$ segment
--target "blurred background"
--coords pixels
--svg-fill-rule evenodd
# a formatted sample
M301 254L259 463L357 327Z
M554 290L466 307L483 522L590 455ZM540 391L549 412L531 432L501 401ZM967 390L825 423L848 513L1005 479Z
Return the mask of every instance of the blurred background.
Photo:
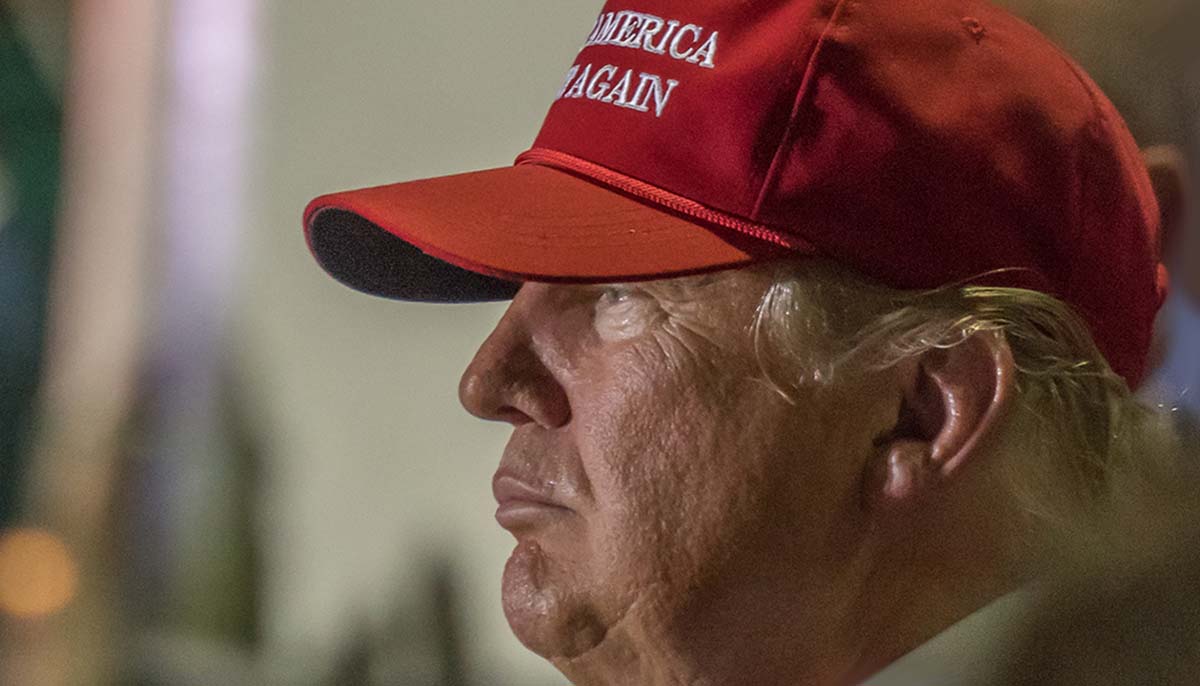
M84 684L351 684L535 686L563 681L512 639L499 606L499 574L512 543L493 521L490 480L508 432L471 420L457 405L458 373L503 310L499 305L444 307L394 303L358 295L325 277L306 254L299 216L308 199L329 191L508 164L531 143L555 89L595 19L599 0L286 2L282 0L0 0L0 685ZM1110 93L1144 146L1170 144L1200 169L1200 13L1194 0L1105 3L1088 0L1008 0L1011 7L1063 43ZM1160 322L1155 374L1144 390L1146 400L1172 408L1186 431L1200 410L1200 233L1193 218L1179 215L1169 245L1175 289Z

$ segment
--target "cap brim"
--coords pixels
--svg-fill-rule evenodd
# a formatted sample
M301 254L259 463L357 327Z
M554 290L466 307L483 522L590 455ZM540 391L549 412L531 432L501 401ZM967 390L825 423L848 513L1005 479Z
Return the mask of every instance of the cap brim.
M358 290L390 298L430 302L467 302L509 299L522 281L597 283L653 279L728 268L778 256L782 248L657 207L566 171L538 165L523 165L325 195L311 202L305 212L305 228L310 249L323 268L340 281Z

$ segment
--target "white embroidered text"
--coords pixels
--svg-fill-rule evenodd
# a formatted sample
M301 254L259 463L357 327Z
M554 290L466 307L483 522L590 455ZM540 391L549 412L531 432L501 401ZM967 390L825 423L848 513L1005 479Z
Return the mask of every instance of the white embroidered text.
M700 25L633 11L618 11L601 14L584 46L615 46L634 49L688 63L707 69L715 69L719 37L719 31L707 31ZM576 63L571 68L554 99L585 99L641 112L653 111L656 117L661 117L680 81L632 68L625 68L612 64Z

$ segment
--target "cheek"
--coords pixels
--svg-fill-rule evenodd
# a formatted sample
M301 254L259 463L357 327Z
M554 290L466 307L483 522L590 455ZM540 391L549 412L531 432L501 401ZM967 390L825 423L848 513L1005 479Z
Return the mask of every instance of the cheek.
M760 508L773 448L747 434L748 422L772 421L762 416L767 410L749 381L721 384L680 375L672 364L649 366L630 364L625 370L612 369L609 383L593 396L597 404L576 408L586 423L580 449L596 500L589 526L600 558L621 561L623 567L638 574L634 584L674 577L685 583L703 573L729 545L727 538L738 536Z
M604 382L593 389L592 404L577 406L582 430L580 450L595 494L597 512L608 517L620 516L628 521L653 519L651 510L657 508L668 509L671 494L662 487L670 482L681 453L687 451L687 446L678 444L691 434L681 429L679 418L683 408L692 404L687 391L672 383L662 369L648 368L632 359L637 354L630 354L626 364L612 368Z

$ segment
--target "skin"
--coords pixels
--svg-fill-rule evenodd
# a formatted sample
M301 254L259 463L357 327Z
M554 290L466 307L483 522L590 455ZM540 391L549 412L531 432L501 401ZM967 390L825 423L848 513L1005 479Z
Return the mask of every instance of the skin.
M981 452L1008 402L1012 361L1006 346L988 341L807 393L796 402L787 401L760 379L750 331L756 307L771 282L770 270L759 268L625 286L526 284L465 372L459 389L464 407L481 418L509 422L514 430L497 472L498 496L516 482L542 504L497 519L517 538L503 578L504 608L512 630L527 647L551 661L575 684L847 684L879 669L1012 585L988 571L978 584L958 582L964 558L974 567L992 567L999 534L984 478L958 479L970 457ZM941 526L975 527L963 540L945 540ZM958 503L977 496L969 517Z

